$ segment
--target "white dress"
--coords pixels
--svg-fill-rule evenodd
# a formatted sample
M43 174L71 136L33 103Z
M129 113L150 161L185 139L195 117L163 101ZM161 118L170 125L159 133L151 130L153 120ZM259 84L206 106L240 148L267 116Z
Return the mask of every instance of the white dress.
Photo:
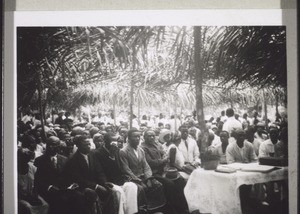
M178 148L176 145L172 144L167 148L168 159L169 158L170 160L170 149L175 148L176 150L175 161L174 165L176 166L174 167L182 168L184 165L184 157L182 153Z

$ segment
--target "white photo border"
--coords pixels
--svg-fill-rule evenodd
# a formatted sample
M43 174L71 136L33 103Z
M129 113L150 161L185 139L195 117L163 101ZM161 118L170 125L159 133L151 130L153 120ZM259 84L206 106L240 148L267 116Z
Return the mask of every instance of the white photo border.
M136 26L147 25L151 26L158 25L171 25L182 26L186 25L219 26L274 26L285 25L287 30L287 64L288 86L288 109L289 133L289 196L290 213L297 213L298 165L298 95L297 48L297 26L296 19L297 15L295 9L288 9L284 10L276 9L213 9L200 10L118 10L88 11L26 11L5 12L4 35L4 71L3 75L4 79L3 85L4 89L3 129L4 177L4 213L17 213L17 174L16 159L17 141L16 137L17 105L16 100L17 86L16 75L17 77L16 64L16 28L22 26L112 26Z

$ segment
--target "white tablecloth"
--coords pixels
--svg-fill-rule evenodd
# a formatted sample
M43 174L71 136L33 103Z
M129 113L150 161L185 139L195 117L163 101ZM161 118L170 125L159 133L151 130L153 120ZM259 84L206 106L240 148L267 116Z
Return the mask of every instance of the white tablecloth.
M193 171L189 178L186 186L184 190L185 196L187 200L190 211L198 210L202 213L223 214L238 214L242 213L241 209L239 191L239 186L244 184L251 185L249 184L263 183L271 181L283 180L288 178L288 170L287 167L285 167L267 173L255 172L247 172L239 171L230 174L224 173L215 172L214 170L205 170L201 168Z

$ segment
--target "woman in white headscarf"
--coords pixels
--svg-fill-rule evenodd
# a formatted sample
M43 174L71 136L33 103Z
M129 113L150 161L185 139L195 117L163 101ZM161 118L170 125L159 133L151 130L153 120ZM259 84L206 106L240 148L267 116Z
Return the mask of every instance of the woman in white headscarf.
M159 134L158 140L160 144L161 143L165 153L166 153L168 148L172 143L171 141L172 137L172 132L170 130L166 129L162 129Z

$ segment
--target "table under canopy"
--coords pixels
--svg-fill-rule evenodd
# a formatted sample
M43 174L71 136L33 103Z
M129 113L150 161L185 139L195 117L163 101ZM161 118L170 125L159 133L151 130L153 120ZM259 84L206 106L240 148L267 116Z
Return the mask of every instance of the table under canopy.
M250 185L260 183L265 183L271 181L287 180L288 176L288 167L281 167L277 169L267 172L252 172L239 170L233 173L224 173L216 172L213 170L206 170L199 168L193 171L189 178L186 186L184 190L185 196L187 200L190 211L198 210L202 213L223 214L242 214L241 207L239 189L240 185ZM258 163L251 163L246 166L259 167Z

